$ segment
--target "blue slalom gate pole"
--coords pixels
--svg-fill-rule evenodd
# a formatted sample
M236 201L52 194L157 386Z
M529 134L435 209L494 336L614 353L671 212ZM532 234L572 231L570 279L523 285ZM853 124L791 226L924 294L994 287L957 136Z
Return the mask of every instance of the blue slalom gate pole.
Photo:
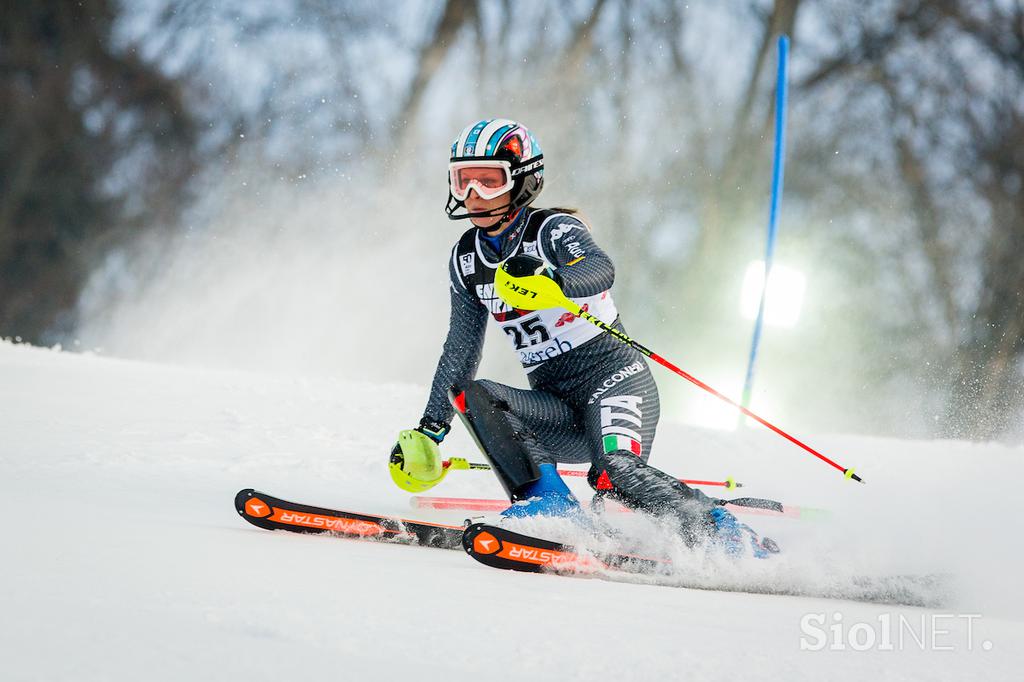
M775 141L769 222L765 261L765 275L759 303L741 401L743 407L749 407L759 346L764 318L768 279L771 271L778 219L783 190L785 147L785 119L787 96L787 68L789 45L789 38L784 34L778 37L778 62L775 116Z

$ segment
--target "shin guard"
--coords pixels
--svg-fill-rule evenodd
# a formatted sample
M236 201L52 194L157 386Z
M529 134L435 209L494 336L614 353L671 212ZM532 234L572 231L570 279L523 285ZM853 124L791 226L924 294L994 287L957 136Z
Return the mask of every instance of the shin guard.
M465 388L453 387L448 391L449 399L491 466L512 502L521 499L523 491L541 478L541 473L528 448L526 434L516 430L506 402L491 394L480 382L472 381Z

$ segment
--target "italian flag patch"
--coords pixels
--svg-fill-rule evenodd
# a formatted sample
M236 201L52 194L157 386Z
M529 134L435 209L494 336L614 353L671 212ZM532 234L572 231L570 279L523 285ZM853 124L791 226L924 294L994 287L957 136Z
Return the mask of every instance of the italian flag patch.
M633 439L623 435L605 435L603 438L603 448L605 454L618 450L627 450L638 456L641 456L641 445L639 441Z

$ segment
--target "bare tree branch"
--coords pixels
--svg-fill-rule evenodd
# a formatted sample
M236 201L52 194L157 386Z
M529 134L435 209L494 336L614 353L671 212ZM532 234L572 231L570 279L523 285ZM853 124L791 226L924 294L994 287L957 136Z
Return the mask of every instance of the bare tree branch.
M440 19L434 32L426 41L418 59L419 67L403 103L399 108L396 120L400 122L408 122L414 119L428 85L454 45L459 32L463 26L476 24L478 13L477 0L446 0Z

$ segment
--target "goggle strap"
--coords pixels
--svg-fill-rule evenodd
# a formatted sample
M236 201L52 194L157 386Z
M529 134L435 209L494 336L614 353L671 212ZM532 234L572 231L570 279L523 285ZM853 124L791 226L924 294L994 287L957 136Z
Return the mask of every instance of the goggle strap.
M538 168L543 167L543 155L539 155L533 158L529 163L512 169L511 173L512 177L522 174L537 170Z
M505 159L501 159L490 157L458 157L450 160L450 164L459 163L466 163L468 166L472 162L500 162L509 163L511 176L515 176L537 170L543 166L543 153L531 158L525 165L514 166Z

